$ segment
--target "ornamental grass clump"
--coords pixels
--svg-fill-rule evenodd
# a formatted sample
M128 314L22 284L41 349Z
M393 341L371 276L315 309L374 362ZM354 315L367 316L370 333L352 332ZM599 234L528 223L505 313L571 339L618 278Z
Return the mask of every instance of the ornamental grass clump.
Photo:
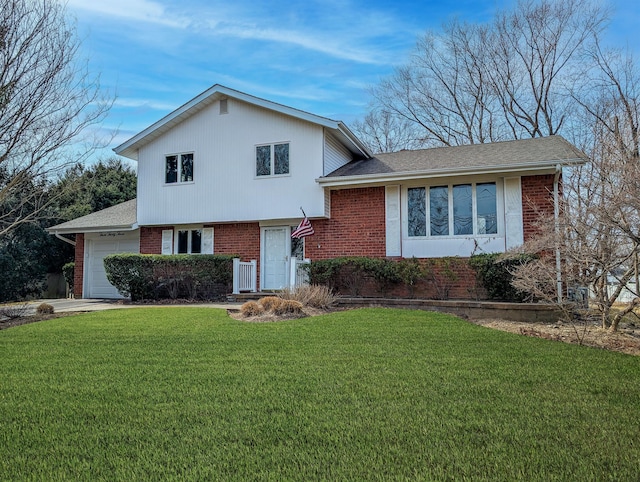
M283 300L276 296L268 296L260 299L259 302L261 304L265 311L275 312L279 307Z
M259 303L255 301L248 301L241 306L240 309L241 312L244 317L258 316L263 314L265 310L263 306Z
M294 300L299 302L304 306L320 309L328 309L336 302L336 297L328 286L322 285L305 285L296 287L293 289L287 289L280 293L280 297L285 300Z
M287 300L281 299L279 304L275 305L272 309L273 314L278 316L287 315L303 315L303 306L300 302L293 300Z
M51 305L47 303L41 303L36 309L36 313L40 315L49 314L53 314L54 312L54 307Z

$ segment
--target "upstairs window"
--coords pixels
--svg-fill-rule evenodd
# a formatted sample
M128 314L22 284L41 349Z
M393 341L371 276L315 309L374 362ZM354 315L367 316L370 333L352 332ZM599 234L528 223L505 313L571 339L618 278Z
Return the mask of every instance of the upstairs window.
M165 157L165 183L169 184L193 182L194 178L194 153L185 153L183 154L169 155Z
M256 146L256 176L265 176L284 175L289 174L289 143L272 144Z
M497 211L496 182L488 183L475 183L452 185L408 188L407 192L408 224L408 237L464 236L492 234L497 234Z

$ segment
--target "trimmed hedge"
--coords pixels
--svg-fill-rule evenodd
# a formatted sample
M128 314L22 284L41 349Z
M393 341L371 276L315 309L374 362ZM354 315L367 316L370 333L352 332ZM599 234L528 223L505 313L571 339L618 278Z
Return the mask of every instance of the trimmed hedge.
M173 299L181 298L213 300L222 298L232 290L233 264L234 255L147 255L126 253L106 256L104 262L107 278L123 296L130 296L133 301L168 298Z

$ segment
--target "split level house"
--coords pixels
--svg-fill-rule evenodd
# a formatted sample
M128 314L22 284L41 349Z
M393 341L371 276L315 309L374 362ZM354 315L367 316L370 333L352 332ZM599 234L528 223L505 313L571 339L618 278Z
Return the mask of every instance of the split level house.
M583 162L585 155L560 136L493 143L373 154L343 123L263 99L219 85L215 85L114 149L116 154L137 161L137 199L49 228L50 233L66 238L75 234L75 296L87 298L112 298L121 296L106 278L103 260L109 254L127 252L158 254L187 253L237 254L249 266L251 281L243 290L278 290L294 282L296 263L345 256L408 258L469 257L472 253L501 252L522 244L533 232L538 209L553 209L554 196L561 195L561 173L563 166ZM314 234L298 240L290 236L303 217L302 209L313 225Z

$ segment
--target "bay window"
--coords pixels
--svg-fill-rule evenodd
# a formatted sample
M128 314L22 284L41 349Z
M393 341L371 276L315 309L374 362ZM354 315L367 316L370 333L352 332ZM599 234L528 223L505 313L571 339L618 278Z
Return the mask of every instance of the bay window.
M408 209L407 224L407 233L409 237L468 236L476 235L497 234L497 208L496 185L496 182L472 183L407 188L407 205ZM429 229L427 234L427 225Z

